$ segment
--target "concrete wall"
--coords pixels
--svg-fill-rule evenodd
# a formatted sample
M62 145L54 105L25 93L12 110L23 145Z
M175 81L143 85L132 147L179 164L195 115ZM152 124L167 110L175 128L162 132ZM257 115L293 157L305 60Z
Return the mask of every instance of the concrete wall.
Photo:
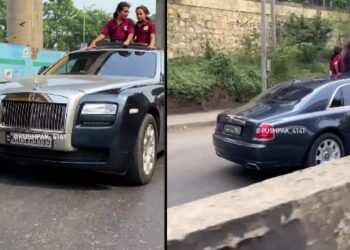
M173 208L168 209L168 250L196 249L207 250L222 249L257 250L346 250L350 249L350 156L335 162L267 180L263 182L237 190L224 193Z
M210 0L170 0L168 3L167 43L168 49L168 58L173 58L185 56L195 56L202 55L207 41L217 50L237 50L242 48L242 40L245 35L256 32L260 33L261 27L261 5L260 1L239 0L222 0L218 1ZM304 8L300 5L296 4L276 4L276 11L277 19L284 19L293 13L311 18L320 10L323 17L333 21L339 21L341 14L323 9L309 8ZM266 4L267 18L270 19L270 5Z
M39 50L28 47L16 45L6 44L0 44L0 81L5 79L6 77L14 79L18 79L37 75L38 70L43 66L50 66L53 64L63 56L64 52L57 51Z

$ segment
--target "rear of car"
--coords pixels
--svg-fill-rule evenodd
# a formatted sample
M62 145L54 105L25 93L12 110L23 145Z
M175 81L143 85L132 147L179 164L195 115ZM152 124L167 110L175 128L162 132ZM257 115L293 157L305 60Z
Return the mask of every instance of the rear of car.
M307 129L314 118L307 113L303 114L301 108L306 99L312 95L314 87L299 83L290 83L276 87L257 97L247 104L236 110L224 112L218 115L217 120L217 124L213 139L214 144L217 155L221 157L249 168L258 169L264 169L278 167L288 167L301 165L311 137L312 133Z

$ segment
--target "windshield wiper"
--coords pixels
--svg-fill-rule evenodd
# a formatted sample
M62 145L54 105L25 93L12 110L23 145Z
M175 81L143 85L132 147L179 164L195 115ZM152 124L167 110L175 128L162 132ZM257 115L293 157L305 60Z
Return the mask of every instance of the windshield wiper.
M87 74L87 72L85 71L82 71L78 72L74 72L62 73L58 75L73 75L80 74L78 75L83 74Z

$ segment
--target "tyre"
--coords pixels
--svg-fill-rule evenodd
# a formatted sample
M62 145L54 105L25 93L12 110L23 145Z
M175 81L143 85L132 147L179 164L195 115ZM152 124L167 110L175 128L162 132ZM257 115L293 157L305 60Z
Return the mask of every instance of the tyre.
M323 163L343 157L345 155L345 151L344 146L341 139L336 135L332 133L326 133L321 135L315 140L310 149L307 156L307 166L312 166L319 165Z
M135 144L130 167L129 168L126 176L128 181L132 184L137 185L144 185L148 183L151 179L153 175L156 163L157 151L157 145L158 137L157 126L155 120L152 115L146 114L142 123L139 130L137 139Z

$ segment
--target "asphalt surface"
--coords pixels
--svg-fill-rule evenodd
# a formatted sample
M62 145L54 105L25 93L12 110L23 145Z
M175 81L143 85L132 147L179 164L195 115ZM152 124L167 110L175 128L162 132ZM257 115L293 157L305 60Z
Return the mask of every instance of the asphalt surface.
M212 140L212 135L214 131L214 127L204 127L200 128L193 128L185 130L175 130L168 133L167 174L167 206L171 207L203 198L220 193L253 184L267 179L273 177L291 172L291 170L283 170L264 172L259 172L250 170L246 170L239 166L216 156Z
M53 168L45 166L25 166L0 163L0 249L27 249L68 249L121 249L139 250L144 249L164 249L164 156L160 156L157 162L157 169L151 183L145 186L137 187L129 186L122 178L106 174L89 171L60 168Z

